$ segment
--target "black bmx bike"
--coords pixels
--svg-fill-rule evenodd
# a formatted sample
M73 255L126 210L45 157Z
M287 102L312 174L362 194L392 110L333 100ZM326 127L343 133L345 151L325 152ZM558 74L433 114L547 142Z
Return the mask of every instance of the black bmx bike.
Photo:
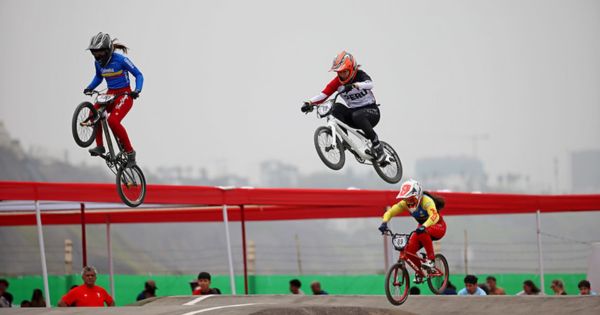
M127 158L122 145L115 136L118 151L114 150L107 120L108 114L106 110L118 97L129 93L125 93L114 95L101 93L98 91L92 91L90 95L93 102L83 102L78 105L73 115L72 122L72 132L75 142L81 147L85 148L90 146L94 142L98 127L101 124L108 147L108 152L98 156L104 159L108 167L116 176L117 191L122 201L127 205L131 207L137 207L143 203L146 193L146 181L143 173L139 166L135 165L129 167ZM93 103L100 104L100 109L94 108Z
M400 254L397 262L391 266L386 275L385 282L385 290L386 296L389 302L394 305L400 305L404 303L408 297L410 288L410 277L407 266L414 270L415 274L421 279L426 279L428 285L433 294L441 294L446 288L448 284L449 272L448 262L442 254L435 254L434 268L427 268L422 265L419 269L409 258L409 256L417 259L423 264L426 260L426 256L423 252L420 256L404 251L413 232L409 234L402 234L394 233L388 229L384 234L391 236L393 246Z

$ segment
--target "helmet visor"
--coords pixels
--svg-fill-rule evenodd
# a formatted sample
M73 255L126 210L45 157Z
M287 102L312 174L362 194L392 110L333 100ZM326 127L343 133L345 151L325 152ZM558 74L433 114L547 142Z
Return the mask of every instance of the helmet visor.
M99 59L106 58L108 55L108 50L104 49L95 49L91 50L92 55L97 59L95 60L101 60Z
M92 49L91 52L95 59L97 61L104 65L108 60L110 57L110 51L106 49Z

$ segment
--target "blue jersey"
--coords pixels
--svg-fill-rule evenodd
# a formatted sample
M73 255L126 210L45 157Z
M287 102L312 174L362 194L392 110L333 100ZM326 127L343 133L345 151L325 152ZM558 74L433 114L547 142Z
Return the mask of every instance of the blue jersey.
M127 87L130 87L130 81L128 73L130 73L135 77L136 85L135 90L140 91L141 92L143 85L143 75L135 65L126 57L120 54L113 53L109 62L104 68L97 60L95 64L96 73L92 81L87 88L92 90L102 83L102 79L106 79L108 89L119 89Z

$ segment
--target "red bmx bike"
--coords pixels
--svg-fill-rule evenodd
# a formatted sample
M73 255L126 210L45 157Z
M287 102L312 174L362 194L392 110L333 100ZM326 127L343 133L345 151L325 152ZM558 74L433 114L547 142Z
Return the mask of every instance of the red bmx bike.
M409 234L394 234L391 230L387 230L385 234L391 236L393 245L396 250L400 252L398 260L387 272L385 280L385 290L386 296L390 303L394 305L400 305L404 303L408 297L410 286L410 276L406 266L410 266L414 271L417 278L426 279L429 287L434 294L441 294L447 287L449 275L449 268L446 258L441 254L435 254L434 268L428 268L423 265L420 269L407 257L411 256L419 259L422 263L426 261L426 253L420 253L414 254L404 251L413 232Z

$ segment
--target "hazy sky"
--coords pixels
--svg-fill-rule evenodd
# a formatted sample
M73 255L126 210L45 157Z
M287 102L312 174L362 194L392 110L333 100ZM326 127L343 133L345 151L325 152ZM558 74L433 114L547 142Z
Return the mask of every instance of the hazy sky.
M62 1L0 0L0 118L13 136L21 140L25 147L44 146L57 155L68 149L70 159L79 162L90 157L72 139L70 125L73 109L86 98L81 92L94 76L93 58L85 49L92 35L103 30L132 48L129 56L146 78L143 92L124 122L142 167L154 168L160 165L207 167L211 176L227 171L255 178L260 161L275 158L297 165L304 172L326 169L317 156L312 143L314 129L322 122L314 116L300 114L301 101L318 93L333 76L328 71L333 56L344 48L351 51L375 81L375 96L381 105L382 119L376 130L381 138L394 146L402 158L407 176L414 172L415 160L424 157L474 155L473 137L488 136L478 142L477 153L490 175L515 171L530 175L532 182L547 185L554 180L554 159L559 159L561 187L569 187L569 153L574 150L600 149L600 0L525 1L227 1Z

